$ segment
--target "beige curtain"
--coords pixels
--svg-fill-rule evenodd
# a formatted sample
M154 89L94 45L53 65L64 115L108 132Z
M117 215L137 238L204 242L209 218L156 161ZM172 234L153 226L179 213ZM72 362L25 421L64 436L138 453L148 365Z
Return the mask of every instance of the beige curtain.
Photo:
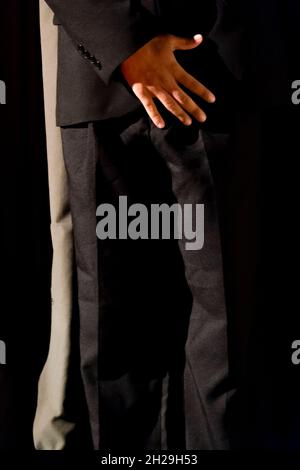
M73 248L71 216L69 208L68 187L65 167L63 161L60 129L56 127L55 118L57 57L57 27L53 25L53 15L44 0L40 0L40 13L44 93L46 128L49 180L51 220L51 231L53 247L52 284L52 314L51 337L48 357L39 381L38 399L36 415L34 425L34 442L37 449L46 450L60 450L64 448L67 434L71 432L75 425L66 419L64 411L64 401L67 382L67 373L70 355L70 335L72 304L72 268Z

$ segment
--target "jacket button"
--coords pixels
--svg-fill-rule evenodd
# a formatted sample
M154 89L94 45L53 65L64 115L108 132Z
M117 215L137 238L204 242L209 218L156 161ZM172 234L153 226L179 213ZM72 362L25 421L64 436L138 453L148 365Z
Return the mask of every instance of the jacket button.
M83 57L88 60L92 59L91 58L91 56L89 52L87 51L85 51Z
M102 69L102 65L100 61L98 60L97 59L95 66L96 64L96 66L100 71Z
M90 61L92 64L96 64L97 63L97 59L93 56L90 57Z
M77 47L77 50L80 52L85 52L85 49L83 45L81 44L80 43Z

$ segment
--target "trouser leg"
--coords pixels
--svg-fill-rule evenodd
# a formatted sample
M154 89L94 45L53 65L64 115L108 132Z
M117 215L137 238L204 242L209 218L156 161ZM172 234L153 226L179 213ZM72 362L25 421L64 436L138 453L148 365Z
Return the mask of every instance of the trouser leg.
M151 125L151 139L158 153L164 157L172 177L172 186L175 197L180 205L189 204L204 204L205 218L205 240L203 248L198 251L188 251L185 245L187 241L184 237L179 244L185 268L186 279L193 298L193 303L186 346L186 356L184 385L186 441L187 449L226 449L227 443L224 421L226 408L228 367L227 360L227 323L223 282L223 273L221 249L214 186L207 153L202 132L198 130L196 126L188 128L175 124L162 131Z
M222 261L213 184L202 135L198 130L172 126L162 131L151 126L147 117L142 114L124 121L63 130L65 157L70 180L71 206L73 218L79 289L82 370L94 439L95 447L177 448L202 449L226 449L226 441L223 422L226 402L227 355L226 316L223 287ZM205 204L205 244L201 251L186 251L184 238L179 244L173 240L112 240L100 241L96 239L96 206L103 201L117 204L120 195L127 195L129 204L137 202L149 206L153 203Z
M190 310L190 294L185 281L184 272L177 240L121 240L99 241L99 258L101 294L101 332L99 359L101 373L100 384L102 430L105 434L104 445L112 447L161 449L167 445L166 410L170 405L167 395L168 372L174 356L178 357L177 368L182 368L182 357ZM102 123L97 126L97 133L102 149L100 171L103 184L99 184L98 201L114 203L118 207L119 196L127 196L129 205L139 202L149 208L152 203L174 203L170 176L165 163L155 150L149 138L149 121L143 113L114 125L110 123L106 126ZM184 446L182 424L182 402L176 399L180 393L175 392L172 379L172 409L177 412L172 414L174 432L172 442L176 442L179 448Z
M162 405L169 360L178 345L176 340L182 336L182 330L186 329L190 304L177 243L157 240L136 241L130 240L96 240L96 206L102 202L117 203L119 195L128 195L128 201L148 204L168 199L171 195L169 178L164 164L149 144L148 127L143 117L133 125L125 124L123 128L93 124L62 129L64 153L69 180L71 208L74 230L80 316L80 334L81 368L95 448L145 448L160 449L165 441L164 419L162 415Z
M82 376L89 415L94 447L99 448L99 412L98 383L98 366L99 326L98 266L97 261L96 222L95 216L96 208L96 165L97 155L93 124L87 126L67 128L62 128L62 136L64 155L69 182L70 202L74 233L74 239L78 284L78 300L80 315L80 351Z

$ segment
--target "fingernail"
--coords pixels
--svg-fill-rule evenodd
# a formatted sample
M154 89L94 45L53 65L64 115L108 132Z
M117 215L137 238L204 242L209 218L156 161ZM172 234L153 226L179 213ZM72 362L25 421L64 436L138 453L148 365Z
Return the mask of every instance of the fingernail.
M202 35L201 34L197 34L194 36L194 40L197 42L201 40L202 40Z
M165 127L165 123L161 121L157 123L158 128L160 128L161 129Z
M214 95L210 95L209 100L210 103L214 103L216 101L216 97Z

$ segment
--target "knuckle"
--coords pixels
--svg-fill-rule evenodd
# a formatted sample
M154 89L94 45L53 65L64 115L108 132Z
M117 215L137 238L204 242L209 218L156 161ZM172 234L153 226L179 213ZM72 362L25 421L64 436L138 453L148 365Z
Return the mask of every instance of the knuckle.
M167 94L164 93L160 95L160 98L164 105L169 108L174 108L174 103L169 97Z
M185 104L187 101L187 97L182 93L178 90L174 90L172 94L175 99L180 102Z
M194 88L194 84L192 80L189 78L185 78L184 83L185 87L189 89L193 89Z
M201 114L201 110L200 109L196 104L192 104L189 108L189 110L193 115L197 114Z
M182 114L180 110L176 105L173 104L175 103L172 103L168 105L168 108L172 113L177 115Z
M149 110L149 114L150 114L152 119L156 121L160 121L161 119L161 117L156 108L152 107Z
M182 97L181 102L184 107L187 108L191 109L193 107L190 104L190 100L186 97Z
M154 123L159 124L163 121L162 120L160 116L161 115L154 115L153 114L152 119L154 122Z
M148 110L152 117L159 118L160 116L157 110L154 106L150 106L152 107L148 108Z
M196 80L192 78L189 78L189 83L191 87L199 91L201 89L202 89L201 85Z
M152 100L148 99L145 99L143 102L145 107L149 109L149 108L153 108L153 104Z
M176 107L173 101L167 97L165 99L165 104L170 108L174 110L175 110Z

